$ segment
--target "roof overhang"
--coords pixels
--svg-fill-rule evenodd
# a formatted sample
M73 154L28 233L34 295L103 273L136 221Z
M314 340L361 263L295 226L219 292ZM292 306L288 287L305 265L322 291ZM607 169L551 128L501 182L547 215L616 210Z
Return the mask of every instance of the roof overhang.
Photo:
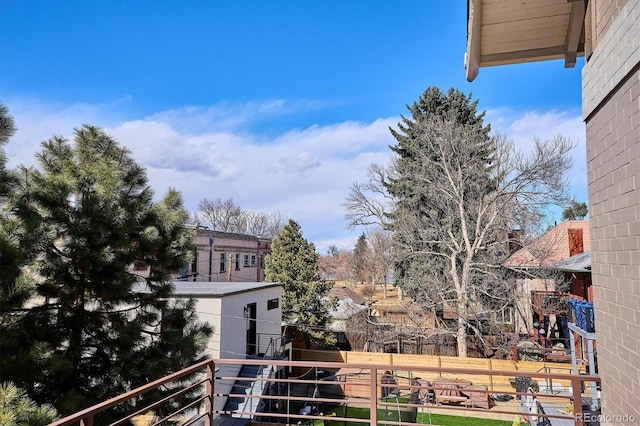
M465 55L465 72L468 81L473 81L477 75L480 67L565 58L565 67L574 67L577 56L584 56L584 22L586 7L586 0L468 0L467 29L467 49Z

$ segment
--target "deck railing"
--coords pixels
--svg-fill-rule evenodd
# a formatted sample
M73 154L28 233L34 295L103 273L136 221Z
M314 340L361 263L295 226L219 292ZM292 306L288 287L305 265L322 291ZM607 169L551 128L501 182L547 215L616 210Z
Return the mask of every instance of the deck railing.
M264 360L238 359L210 359L54 422L51 426L79 425L90 426L97 424L102 414L119 406L135 403L146 393L192 377L191 385L143 407L137 407L109 425L117 426L149 413L167 412L161 408L183 393L199 388L199 397L187 405L161 418L156 416L149 425L175 424L212 426L218 417L249 415L257 422L294 424L300 422L313 425L317 420L332 425L348 423L407 425L427 422L429 413L437 412L468 417L509 418L511 422L517 416L533 416L541 418L570 420L573 424L582 426L589 415L583 412L583 396L598 397L589 394L591 386L584 386L584 382L600 382L599 378L594 376L533 372L453 368L413 365L288 361L268 361L270 365L284 372L315 370L315 374L308 374L304 377L282 374L252 380L266 382L263 395L216 393L216 381L235 381L235 377L217 376L222 365L261 365ZM516 382L522 375L542 383L551 382L563 386L564 392L547 392L542 388L534 392L515 387L500 390L500 395L510 395L514 398L508 403L497 403L489 409L475 405L474 400L494 397L494 393L485 388L478 377L506 377ZM257 412L226 411L214 408L216 398L258 398L263 402L262 409ZM550 404L563 409L543 414L523 413L520 398L529 401L536 399L543 405ZM473 391L457 390L459 397L451 394L450 383L443 384L443 378L453 383L473 382ZM356 418L350 410L369 412L362 418ZM412 412L414 416L403 417L402 412ZM473 394L469 401L461 396ZM572 402L572 412L564 409L570 407ZM283 410L284 405L292 409Z

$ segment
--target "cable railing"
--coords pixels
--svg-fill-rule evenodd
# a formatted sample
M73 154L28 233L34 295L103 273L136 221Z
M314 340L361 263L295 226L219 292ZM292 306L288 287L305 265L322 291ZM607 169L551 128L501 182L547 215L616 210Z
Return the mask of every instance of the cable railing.
M113 418L116 412L119 416L117 420L111 420L110 426L120 425L144 414L155 413L154 425L160 425L169 420L181 421L176 424L212 426L217 417L243 416L262 422L335 426L350 423L401 425L430 424L430 416L441 415L492 418L498 420L530 419L569 420L576 425L582 426L590 414L582 406L589 407L589 398L597 398L583 382L600 382L599 376L591 376L551 373L543 371L526 371L526 377L543 383L548 380L564 388L563 392L546 393L544 389L534 391L532 386L523 387L507 386L511 381L523 375L522 371L492 370L413 365L292 361L269 360L269 364L277 368L298 371L316 370L316 374L292 377L269 376L243 379L263 383L266 391L259 395L226 393L216 389L216 383L237 378L223 375L223 365L263 365L263 359L210 359L54 422L51 426L65 426L69 425L92 426L104 423L103 416ZM180 389L158 401L142 405L140 397L154 390L169 388L172 383L183 381L192 376L192 385ZM236 410L214 409L216 398L256 398L265 404L251 404L251 409ZM169 410L160 408L186 392L198 388L200 392L197 398L163 416L158 414ZM124 407L134 407L125 413L118 412ZM320 377L318 368L325 373ZM490 380L493 387L486 386Z

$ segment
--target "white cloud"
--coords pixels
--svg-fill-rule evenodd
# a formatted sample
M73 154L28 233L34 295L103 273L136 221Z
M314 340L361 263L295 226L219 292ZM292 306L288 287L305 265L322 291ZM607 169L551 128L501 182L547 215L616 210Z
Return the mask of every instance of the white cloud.
M151 185L159 197L171 186L181 191L187 208L194 211L202 198L232 198L245 209L266 212L278 211L286 218L292 217L301 224L304 234L323 253L331 243L345 249L350 247L360 231L349 232L345 227L343 203L352 182L365 180L369 163L386 163L391 155L388 146L395 142L388 129L398 123L398 117L381 118L370 122L346 121L329 125L315 125L304 128L295 128L270 136L246 130L245 125L289 113L297 107L311 109L321 107L310 101L301 102L273 101L241 105L221 104L209 107L187 107L163 111L144 117L121 118L113 109L118 105L93 105L52 106L26 100L19 102L6 101L19 129L7 148L10 164L31 163L41 141L49 138L53 133L72 137L72 129L84 123L97 123L132 151L133 157L146 166ZM584 126L578 114L554 111L540 112L523 112L501 109L489 111L487 121L492 123L493 129L502 131L522 146L527 146L535 135L543 138L561 134L580 141L574 153L575 162L571 175L574 186L586 193L586 171L584 141Z

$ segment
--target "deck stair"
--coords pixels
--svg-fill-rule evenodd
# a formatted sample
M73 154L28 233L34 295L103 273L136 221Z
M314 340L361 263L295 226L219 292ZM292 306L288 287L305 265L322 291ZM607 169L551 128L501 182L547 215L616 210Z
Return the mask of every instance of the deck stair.
M230 397L225 406L224 411L232 413L232 417L241 418L252 418L253 414L260 412L262 408L262 402L260 398L255 398L255 396L262 396L266 389L268 383L257 379L270 377L274 371L273 366L263 365L243 365L241 369L230 393L235 394L246 394L247 397ZM252 414L235 414L236 411L243 412L254 413ZM254 395L254 398L248 397Z

